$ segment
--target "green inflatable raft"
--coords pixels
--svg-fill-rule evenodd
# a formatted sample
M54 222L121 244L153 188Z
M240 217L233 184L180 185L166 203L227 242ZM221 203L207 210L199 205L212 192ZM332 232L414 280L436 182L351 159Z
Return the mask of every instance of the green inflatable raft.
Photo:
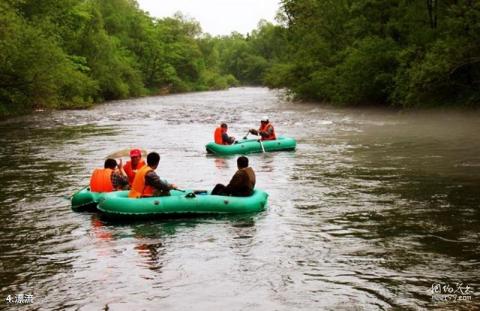
M263 141L260 142L259 139L246 139L240 140L235 143L231 145L222 145L211 142L206 145L206 149L208 153L223 155L243 154L254 153L268 152L277 151L294 150L296 147L296 140L292 138L286 137L279 137L275 140Z
M212 195L208 192L171 190L171 196L145 198L133 199L128 197L128 191L119 191L106 194L100 201L97 207L105 216L131 218L161 216L200 214L228 214L249 213L263 211L267 203L268 194L260 189L255 189L254 193L248 197L236 197Z
M95 211L97 207L99 200L103 197L105 193L95 192L90 191L89 187L86 187L73 194L71 201L72 209L79 212L82 211Z

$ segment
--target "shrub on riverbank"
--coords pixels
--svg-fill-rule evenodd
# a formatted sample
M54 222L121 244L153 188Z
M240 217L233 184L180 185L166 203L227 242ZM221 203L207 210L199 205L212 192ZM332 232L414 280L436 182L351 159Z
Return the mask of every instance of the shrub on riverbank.
M408 107L415 106L438 106L448 104L470 106L480 106L480 42L477 37L480 32L480 1L444 1L366 0L338 1L282 0L278 18L279 26L261 22L257 29L246 37L232 36L229 40L235 43L226 46L225 70L231 73L244 84L262 84L273 88L286 87L299 98L311 99L343 105L374 104ZM248 61L262 58L265 62Z
M40 108L82 108L91 106L95 102L154 94L226 88L236 84L236 79L227 73L221 73L215 57L218 53L214 41L203 38L199 24L178 14L171 18L156 19L141 11L135 1L127 0L49 0L45 1L25 0L19 1L8 0L0 2L0 118Z
M213 37L202 33L198 23L179 14L169 18L157 19L142 11L134 0L5 0L0 2L0 118L40 108L84 108L105 100L180 92L216 90L238 85L263 85L274 88L287 88L299 99L310 99L342 105L377 104L403 107L453 105L478 107L480 102L480 1L436 1L416 2L401 0L364 0L338 1L282 0L277 25L263 21L247 36L234 32L227 36Z

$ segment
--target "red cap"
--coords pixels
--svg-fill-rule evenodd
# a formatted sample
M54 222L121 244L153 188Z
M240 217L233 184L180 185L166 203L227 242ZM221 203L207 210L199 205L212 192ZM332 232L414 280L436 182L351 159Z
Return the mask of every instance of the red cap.
M138 149L132 149L130 152L130 157L134 157L136 156L141 157L141 151Z

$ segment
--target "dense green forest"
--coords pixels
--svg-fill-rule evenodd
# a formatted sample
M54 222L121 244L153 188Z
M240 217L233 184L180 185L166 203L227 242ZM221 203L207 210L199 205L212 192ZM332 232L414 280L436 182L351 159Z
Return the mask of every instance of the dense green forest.
M220 89L239 83L232 75L220 73L220 60L213 38L202 34L199 24L178 14L170 18L155 19L139 9L137 2L133 0L0 0L0 117L16 114L38 108L73 108L86 107L100 101L153 94Z
M0 0L0 117L40 108L73 108L86 107L101 101L154 94L221 89L234 85L264 85L274 88L287 88L296 97L343 105L375 104L407 107L453 105L478 106L480 98L480 0L456 0L281 0L276 24L261 21L256 29L246 36L238 33L216 37L204 34L196 21L178 14L170 18L156 19L141 10L135 0Z
M344 105L374 104L407 107L455 105L479 107L480 98L480 0L428 0L424 1L400 0L283 0L277 20L279 25L262 24L246 39L246 47L236 41L238 59L230 71L243 83L262 83L270 87L287 87L296 97ZM251 64L242 68L242 63Z

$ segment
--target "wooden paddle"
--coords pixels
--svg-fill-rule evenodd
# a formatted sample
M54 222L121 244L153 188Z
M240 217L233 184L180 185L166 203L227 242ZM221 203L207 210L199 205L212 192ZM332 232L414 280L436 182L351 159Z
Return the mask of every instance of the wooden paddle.
M264 153L265 153L264 145L263 144L261 139L258 140L261 146L263 154Z
M261 147L263 153L265 153L265 150L262 142L260 133L257 130L256 134L254 133L255 135L260 136L260 139L257 141L260 143ZM250 131L246 134L248 135L244 137L245 140L247 137L250 132Z
M130 151L133 149L140 149L141 151L142 157L146 157L148 152L144 149L136 148L124 148L126 149L119 150L108 155L106 158L113 158L113 159L117 158L128 157L130 156Z

